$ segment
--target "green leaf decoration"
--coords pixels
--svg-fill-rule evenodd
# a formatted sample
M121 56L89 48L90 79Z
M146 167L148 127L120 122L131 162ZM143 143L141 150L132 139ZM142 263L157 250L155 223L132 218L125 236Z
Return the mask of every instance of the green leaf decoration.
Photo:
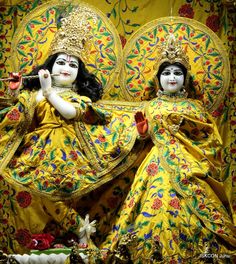
M165 32L169 34L169 31L166 25L162 25L164 26L162 27Z
M154 38L156 38L157 32L157 28L155 28L153 32Z
M114 144L116 140L118 137L117 133L114 133L112 137L112 143Z
M174 33L179 30L179 29L182 25L183 24L179 23L174 30Z
M20 50L22 49L17 49L18 53L23 56L26 57L27 57L27 56L24 51Z
M106 150L109 145L108 141L107 143L106 141L104 144L104 150Z
M189 27L190 26L185 25L186 27L186 31L189 39L190 31L191 31Z
M70 145L71 143L71 141L69 137L66 137L65 141L64 139L64 144L66 145Z
M206 41L206 49L208 49L210 42L210 38L207 38Z
M217 52L211 52L213 53L209 53L208 56L214 56L212 57L219 56L219 53Z
M37 20L32 20L31 23L35 25L39 25L43 24L43 23Z
M116 59L116 57L111 54L107 53L107 57L108 56L110 60L115 61ZM111 68L113 68L112 66Z
M20 70L24 69L27 65L29 62L26 62L20 65Z
M222 66L222 61L219 62L219 64L218 62L214 68L214 70L218 69L219 68Z
M85 180L86 179L92 182L96 182L96 179L90 176L85 176Z
M136 71L134 68L127 63L126 62L126 67L131 70Z
M26 29L28 33L29 33L31 37L33 37L33 33L31 28L29 24L27 24Z
M105 67L103 67L102 70L109 70L109 71L113 69L113 67L109 66Z
M45 15L46 15L47 20L49 20L50 16L50 10L47 10Z
M138 56L134 54L132 54L127 57L127 61L130 59L136 58Z
M144 244L147 249L150 250L151 250L151 244L148 242L147 242Z
M135 24L131 24L130 26L135 27L139 27L140 25L141 24L133 23Z
M220 81L222 81L222 76L213 74L214 78Z
M30 42L26 40L19 42L18 46L24 45Z
M157 223L155 227L156 228L162 229L163 222L159 222L161 223Z
M128 78L126 83L128 84L129 83L133 80L134 76L135 75L132 76Z
M136 41L135 45L138 51L140 52L140 43L139 45L138 41Z
M206 35L203 33L199 33L201 34L198 34L192 38L194 39L198 39L203 37L204 36Z
M114 7L111 11L111 15L114 16L115 19L117 15L115 8Z
M55 158L55 148L54 150L50 152L50 160L54 160Z
M102 74L100 74L101 79L103 87L104 85L105 87L106 81L106 80Z
M100 19L98 23L98 24L97 28L99 32L100 29L102 24L102 20Z

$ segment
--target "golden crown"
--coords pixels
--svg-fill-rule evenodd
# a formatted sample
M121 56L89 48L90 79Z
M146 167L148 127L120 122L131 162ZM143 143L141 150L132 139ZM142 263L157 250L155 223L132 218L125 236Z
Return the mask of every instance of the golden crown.
M50 46L49 53L51 55L58 53L65 53L69 55L79 57L84 62L90 52L90 41L92 37L91 30L91 26L88 19L92 19L95 24L97 20L96 14L92 10L85 6L79 6L72 11L67 17L61 19L61 26L55 34L55 35Z
M182 48L179 43L176 39L172 33L168 38L166 44L166 45L161 48L161 53L157 63L156 62L155 68L158 72L158 70L161 64L165 63L163 62L168 62L172 64L178 62L185 66L188 72L191 68L189 61L189 59L187 55L186 50L182 49Z

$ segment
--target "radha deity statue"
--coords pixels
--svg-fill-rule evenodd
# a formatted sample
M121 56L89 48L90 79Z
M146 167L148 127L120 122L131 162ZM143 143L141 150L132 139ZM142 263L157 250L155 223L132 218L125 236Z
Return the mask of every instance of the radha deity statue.
M173 35L170 35L167 44L163 47L156 66L156 77L160 88L156 91L157 95L154 99L146 102L145 111L135 113L136 124L140 137L144 140L150 138L154 145L137 170L133 183L124 203L119 212L112 230L101 247L104 257L108 263L205 263L206 258L213 260L214 256L227 256L223 259L217 259L218 263L232 261L236 248L236 231L231 218L222 201L224 197L221 170L222 163L220 154L222 141L212 117L206 110L201 101L195 99L192 95L189 58Z

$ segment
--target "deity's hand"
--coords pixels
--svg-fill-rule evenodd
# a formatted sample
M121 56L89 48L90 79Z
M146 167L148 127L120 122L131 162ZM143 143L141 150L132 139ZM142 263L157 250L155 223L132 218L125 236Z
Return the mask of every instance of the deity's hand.
M8 88L8 91L10 95L15 97L18 96L20 88L21 88L22 82L22 76L20 72L18 73L10 73L10 76L9 76L11 80L10 80Z
M148 130L148 120L147 120L142 112L137 112L135 115L135 119L138 132L139 133L141 137L146 137Z
M51 76L48 70L45 70L41 69L38 73L41 87L43 94L44 95L48 95L50 92L52 84L52 81Z

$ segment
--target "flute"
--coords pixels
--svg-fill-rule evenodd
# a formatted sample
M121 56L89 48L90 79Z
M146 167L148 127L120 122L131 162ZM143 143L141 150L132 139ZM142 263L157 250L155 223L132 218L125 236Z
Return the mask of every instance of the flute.
M22 76L22 79L34 79L39 78L39 75L31 75L27 76ZM0 78L0 81L6 82L7 81L17 81L17 79L9 77L7 78ZM50 74L51 77L55 76L59 76L61 74ZM44 78L48 78L48 74L44 74Z

